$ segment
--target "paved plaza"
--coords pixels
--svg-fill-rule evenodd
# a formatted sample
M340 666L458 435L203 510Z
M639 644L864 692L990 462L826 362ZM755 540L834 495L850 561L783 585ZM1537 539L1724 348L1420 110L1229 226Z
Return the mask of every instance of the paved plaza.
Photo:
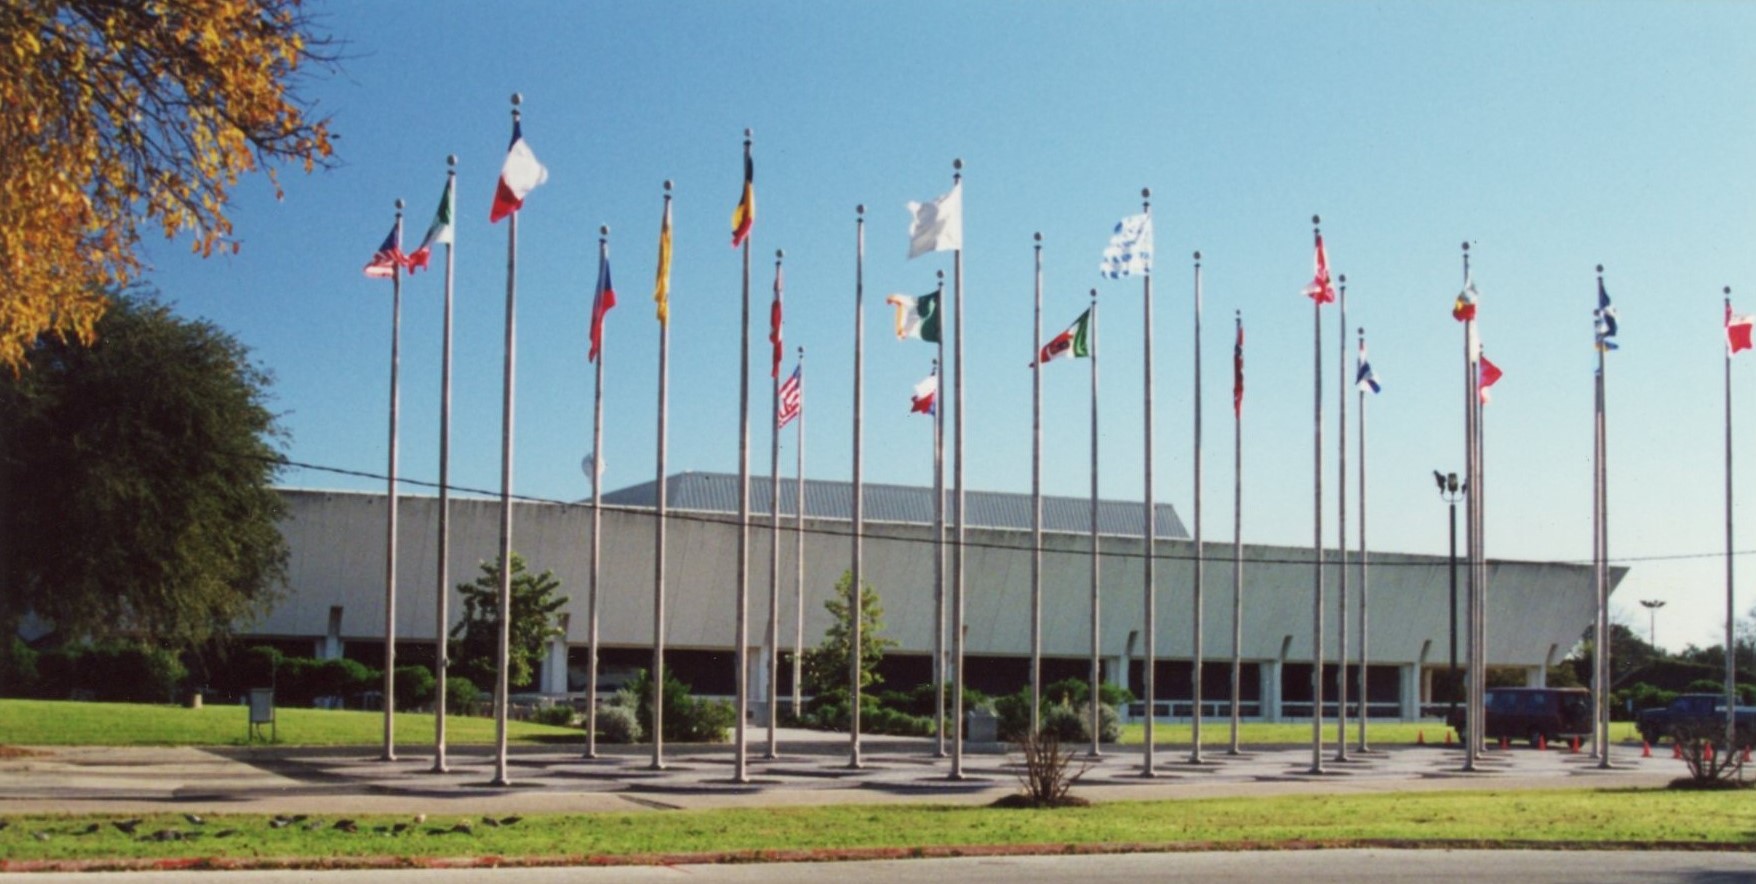
M578 812L905 802L984 804L1018 789L1019 757L999 750L965 753L962 779L952 780L950 758L935 758L932 740L879 737L862 740L862 766L850 769L847 736L787 730L778 733L778 758L765 758L766 732L756 728L749 742L747 782L735 783L732 746L667 745L664 770L651 770L651 746L601 746L598 759L582 758L583 746L518 747L510 757L511 786L493 786L494 756L488 746L455 747L449 754L449 771L435 774L430 750L406 747L393 762L378 759L376 750L359 747L333 748L47 747L0 761L0 813L195 810L270 813L389 813ZM1683 763L1664 752L1642 759L1638 748L1612 747L1612 768L1603 771L1587 751L1515 749L1484 753L1477 772L1465 773L1463 752L1456 746L1393 746L1337 762L1333 744L1325 749L1323 773L1313 773L1310 746L1246 747L1242 755L1228 756L1224 745L1205 747L1202 763L1191 763L1188 744L1158 746L1154 778L1143 777L1141 746L1108 747L1083 775L1074 793L1095 801L1438 790L1658 786L1685 774Z

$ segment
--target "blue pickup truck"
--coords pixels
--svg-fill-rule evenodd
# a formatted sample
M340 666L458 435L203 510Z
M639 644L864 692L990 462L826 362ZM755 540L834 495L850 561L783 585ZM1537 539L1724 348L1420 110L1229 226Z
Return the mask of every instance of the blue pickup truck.
M1701 728L1712 734L1714 725L1722 727L1725 720L1724 694L1693 693L1680 695L1667 706L1642 710L1637 717L1637 727L1643 739L1649 744L1658 744L1662 738L1669 736L1675 739L1678 733L1698 732ZM1756 734L1756 707L1739 706L1734 709L1737 746L1741 748L1752 746L1752 736Z

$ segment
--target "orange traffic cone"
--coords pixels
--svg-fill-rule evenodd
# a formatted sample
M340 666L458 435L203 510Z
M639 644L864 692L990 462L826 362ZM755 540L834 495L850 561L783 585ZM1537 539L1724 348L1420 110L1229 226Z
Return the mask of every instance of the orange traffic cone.
M1445 745L1449 746L1453 745L1452 732L1448 729L1445 734Z
M1500 750L1505 751L1509 749L1508 737L1501 736L1499 746Z
M1741 761L1748 764L1751 760L1751 747L1745 747L1742 756Z
M1579 754L1580 748L1580 741L1576 736L1570 739L1569 754Z
M1683 759L1683 754L1681 744L1678 742L1673 741L1673 753L1672 757L1675 759Z
M1644 758L1651 758L1652 756L1651 747L1649 742L1643 741L1643 749L1641 757Z
M1714 757L1714 748L1712 743L1705 743L1705 759L1711 761Z
M1417 734L1417 745L1425 745L1424 730L1419 730Z
M1540 734L1539 732L1538 739L1538 743L1537 747L1538 751L1547 751L1546 735Z

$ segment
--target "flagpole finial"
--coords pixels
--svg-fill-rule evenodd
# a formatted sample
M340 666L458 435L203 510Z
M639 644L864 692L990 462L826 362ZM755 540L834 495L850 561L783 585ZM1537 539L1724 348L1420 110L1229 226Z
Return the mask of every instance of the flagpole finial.
M780 249L776 249L775 256L777 265L780 264L784 257L784 250Z
M1729 297L1731 290L1730 286L1726 286L1722 289L1724 294Z
M1098 296L1098 291L1095 287L1090 289L1090 298L1095 302Z
M1341 285L1346 286L1347 278L1344 272L1343 274L1339 274L1338 280Z
M666 179L663 183L663 188L668 197L673 189L673 181L670 179Z
M514 92L511 96L510 100L512 105L516 108L517 106L522 104L523 99L521 93Z
M862 203L856 205L856 215L860 217L858 220L862 220L866 210L866 206Z
M1202 259L1201 252L1197 249L1193 254L1193 260L1198 264Z
M802 346L798 346L797 351L798 357L802 360L805 354L805 348Z
M1040 249L1043 238L1042 232L1038 231L1033 233L1033 240L1036 245L1036 247Z
M937 270L936 275L938 280L941 285L943 284L944 276L945 275L943 270ZM1729 293L1729 287L1728 290Z
M953 176L954 184L960 184L962 175L963 161L961 158L954 158L953 163L954 174Z
M401 198L397 198L395 202L395 207L399 216L405 207L405 201Z
M457 155L453 154L449 154L447 157L447 166L454 171L458 161Z
M1461 243L1461 250L1466 253L1470 250L1470 244L1467 240Z
M1604 272L1604 268L1602 264L1596 264L1596 273L1600 275Z
M600 234L600 240L602 241L606 240L610 232L610 227L606 224L600 226L599 230Z

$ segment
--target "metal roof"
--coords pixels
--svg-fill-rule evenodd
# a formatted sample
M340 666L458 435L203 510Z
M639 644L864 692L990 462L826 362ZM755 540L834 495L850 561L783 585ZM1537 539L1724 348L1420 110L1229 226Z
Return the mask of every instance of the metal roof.
M724 473L682 472L666 478L667 507L671 509L723 513L736 512L738 476ZM873 521L930 525L934 522L933 488L867 483L864 487L864 517ZM969 527L1027 530L1031 527L1031 498L1029 494L966 490ZM806 516L851 521L852 482L806 479ZM1090 498L1043 496L1043 530L1070 534L1090 532ZM1141 502L1099 500L1099 532L1107 535L1140 536L1143 520ZM604 493L605 504L648 508L656 506L656 480ZM1190 535L1170 503L1155 504L1157 536L1161 539L1188 539ZM768 513L772 499L768 476L750 476L750 507L753 513ZM780 485L780 509L783 514L795 514L796 479L782 478ZM954 494L947 488L947 513Z

